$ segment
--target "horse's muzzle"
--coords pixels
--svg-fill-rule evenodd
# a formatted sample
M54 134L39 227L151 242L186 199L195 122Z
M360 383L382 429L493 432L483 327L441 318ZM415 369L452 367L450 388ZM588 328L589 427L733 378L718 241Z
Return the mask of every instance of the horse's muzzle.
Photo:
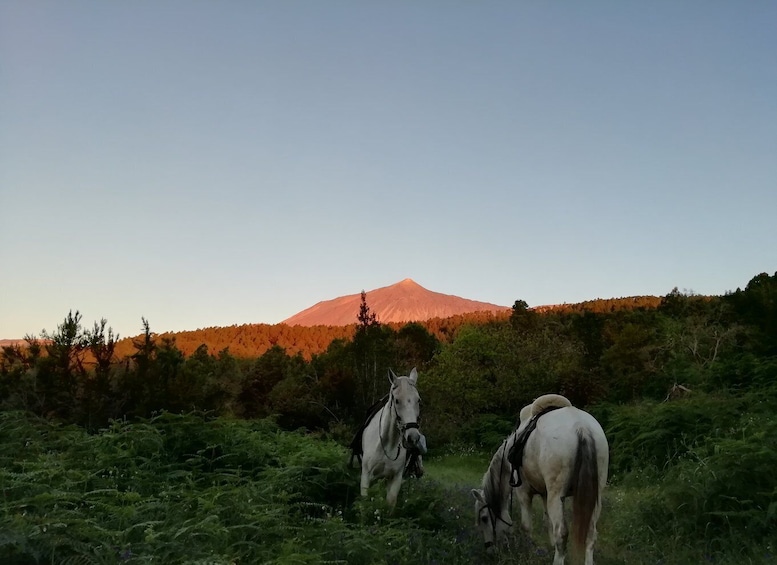
M422 442L423 435L421 434L417 423L410 423L404 426L404 437L405 447L410 448L419 449L422 444L425 452L425 441Z

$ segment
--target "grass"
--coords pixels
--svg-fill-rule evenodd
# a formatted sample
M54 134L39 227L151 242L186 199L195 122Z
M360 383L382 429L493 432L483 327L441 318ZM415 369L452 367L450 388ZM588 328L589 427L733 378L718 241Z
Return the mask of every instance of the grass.
M491 455L461 449L427 457L425 477L404 482L396 510L390 514L385 506L383 485L374 485L368 498L357 498L358 471L347 469L348 454L340 445L296 433L283 432L270 422L251 422L167 414L136 424L119 422L92 436L78 428L58 426L17 412L0 414L0 557L3 565L89 563L315 564L322 563L407 565L484 563L486 559L474 522L471 488L478 486ZM623 481L606 491L596 558L599 565L767 564L773 562L774 540L756 546L727 541L712 553L699 540L656 533L645 525L644 509L655 508L658 484ZM496 565L548 565L552 559L539 501L535 501L534 531L531 540L516 534L511 549L489 560Z
M474 452L470 453L455 453L438 456L430 456L423 459L427 477L448 486L469 486L473 488L480 485L481 480L490 460L490 455Z
M770 565L776 562L777 536L772 540L766 539L762 545L732 540L725 542L721 549L710 551L700 539L692 539L682 536L672 537L660 536L645 525L642 514L646 506L658 493L658 486L640 486L640 480L617 485L609 485L605 491L602 514L598 526L599 535L595 552L597 565L679 565L700 564L731 565ZM453 489L449 501L466 519L467 525L474 531L473 505L469 490L478 486L490 460L491 454L458 449L443 455L425 459L426 474L424 480L436 481L445 487ZM553 551L547 534L541 501L535 496L533 507L533 532L530 540L518 532L512 541L511 550L502 552L493 562L503 565L546 565L552 561ZM513 515L517 523L520 509L513 507Z

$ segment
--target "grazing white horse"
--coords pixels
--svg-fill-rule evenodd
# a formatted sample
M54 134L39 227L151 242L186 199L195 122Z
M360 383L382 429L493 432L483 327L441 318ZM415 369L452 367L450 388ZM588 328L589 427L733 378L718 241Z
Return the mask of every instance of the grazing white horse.
M387 485L386 501L392 509L395 505L402 481L408 456L414 452L417 457L426 452L425 438L420 432L418 425L420 414L420 397L416 387L418 375L414 367L408 376L396 376L392 371L388 371L391 387L385 405L367 421L361 437L361 495L366 496L371 482L377 478L385 478Z
M600 513L602 494L608 477L609 446L602 428L593 416L572 406L569 400L559 395L544 395L521 410L519 426L502 444L493 457L483 479L481 489L473 489L477 524L487 547L492 547L504 540L512 525L510 507L514 493L520 505L522 527L527 534L531 534L531 505L534 495L540 494L544 504L549 536L555 550L553 565L563 565L565 561L568 530L564 514L563 500L572 496L572 542L577 554L584 555L584 565L593 565L593 550L597 535L596 525Z

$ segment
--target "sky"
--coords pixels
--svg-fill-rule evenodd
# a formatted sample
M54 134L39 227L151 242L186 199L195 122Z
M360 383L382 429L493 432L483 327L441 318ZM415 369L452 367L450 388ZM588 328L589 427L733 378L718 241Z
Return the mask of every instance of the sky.
M155 332L281 321L318 302L383 287L410 278L429 290L507 306L524 299L530 306L679 291L717 295L743 288L757 273L777 271L777 2L704 0L608 1L257 1L140 0L131 2L4 0L0 4L0 338L11 339L55 331L70 311L79 311L86 328L102 319L123 338L141 334L143 318Z

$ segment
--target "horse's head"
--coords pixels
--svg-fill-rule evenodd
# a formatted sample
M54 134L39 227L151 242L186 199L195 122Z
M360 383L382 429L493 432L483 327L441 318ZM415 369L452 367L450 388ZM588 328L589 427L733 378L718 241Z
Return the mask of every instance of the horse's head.
M505 542L511 529L512 524L504 519L501 514L501 510L494 507L493 500L491 505L487 501L487 497L483 489L474 489L471 491L475 501L475 505L476 527L480 532L486 548L488 552L494 552L497 547Z
M502 498L497 487L492 483L496 478L492 475L487 475L484 480L482 489L472 489L472 495L475 500L475 526L483 537L483 542L489 552L494 551L497 547L505 542L513 525L508 516L503 515L509 509L505 509L505 502Z
M389 369L389 379L391 383L390 400L402 438L403 446L407 449L417 449L425 451L419 427L420 413L420 397L416 387L418 375L414 367L408 376L397 376Z

